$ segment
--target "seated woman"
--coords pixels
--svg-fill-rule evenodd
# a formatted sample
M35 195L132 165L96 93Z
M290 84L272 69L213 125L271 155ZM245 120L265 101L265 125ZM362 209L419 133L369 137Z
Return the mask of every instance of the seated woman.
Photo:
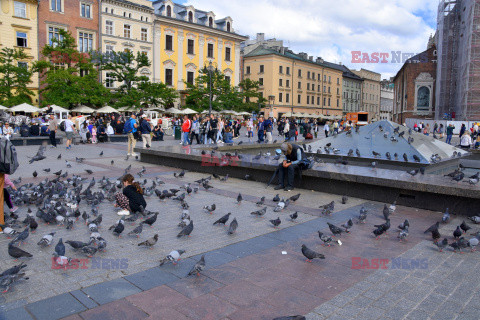
M48 125L44 124L41 127L41 131L40 135L43 136L49 136L50 132L49 128L48 130Z
M157 124L154 128L153 132L155 137L156 138L160 141L164 141L164 135L163 128L162 130L161 124Z
M108 138L105 127L102 122L97 128L97 130L98 142L99 142L103 143L108 141Z
M462 136L461 138L460 147L464 149L470 149L470 148L472 144L472 139L469 133L467 132L465 132Z
M233 136L232 131L230 126L226 127L225 129L224 142L227 143L233 143Z
M143 190L138 182L134 182L134 178L131 174L127 174L122 178L122 182L124 186L123 193L117 193L115 196L116 202L115 207L119 207L124 210L118 212L119 215L129 215L131 211L134 213L142 211L141 207L146 208L146 202L143 196Z

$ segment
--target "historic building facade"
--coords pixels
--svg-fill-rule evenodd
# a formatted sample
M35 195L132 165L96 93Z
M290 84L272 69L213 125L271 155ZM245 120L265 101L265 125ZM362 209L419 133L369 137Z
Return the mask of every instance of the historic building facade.
M197 9L192 6L184 6L168 0L163 0L152 2L155 12L153 29L154 39L153 61L154 61L153 79L157 82L161 81L177 89L180 93L180 100L184 99L185 82L193 83L200 69L212 63L213 67L217 68L229 78L232 85L238 85L240 78L240 43L246 40L246 37L236 34L233 27L233 20L229 17L217 19L214 13Z
M368 112L370 120L378 120L380 116L380 88L381 74L369 70L363 69L359 70L352 70L352 72L363 79L362 94L361 111Z
M289 112L298 112L308 114L342 116L342 77L343 71L342 66L327 62L320 58L314 59L305 53L295 54L286 48L268 48L260 46L243 57L244 61L244 77L260 82L260 90L267 103L262 110L265 114L277 117Z
M113 51L118 52L130 51L136 56L138 52L147 55L151 63L150 67L145 67L138 72L153 81L153 9L152 2L145 0L101 0L100 19L100 44L102 53L107 54ZM101 75L102 81L106 87L113 89L120 85L112 79L107 72L103 71Z
M16 1L10 0L0 0L0 49L5 48L23 49L28 56L27 60L18 62L19 65L23 65L31 67L33 62L38 60L38 16L37 12L38 0L20 0ZM39 102L38 91L38 74L33 74L31 82L28 87L34 94L31 98L33 104L37 106Z
M358 76L345 66L342 66L343 72L343 86L342 94L343 106L343 110L344 114L362 111L361 107L362 97L363 79Z
M404 123L407 118L414 118L433 119L435 115L435 108L436 72L437 68L436 51L436 47L431 47L425 51L409 59L396 74L393 80L394 86L393 121L400 123Z
M380 120L385 120L392 121L393 106L394 88L394 83L390 80L385 79L381 81L381 89L380 112Z

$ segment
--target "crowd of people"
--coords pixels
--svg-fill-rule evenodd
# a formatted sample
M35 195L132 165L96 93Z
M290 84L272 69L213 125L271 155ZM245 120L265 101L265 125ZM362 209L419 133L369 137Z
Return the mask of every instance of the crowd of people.
M437 139L442 139L446 136L445 143L451 144L454 136L454 131L456 128L453 123L448 124L446 127L441 123L434 122L432 128L429 123L420 122L413 125L413 129L417 132L421 133L427 136L433 134ZM479 124L474 122L469 130L464 122L462 123L458 135L460 142L459 146L464 149L469 149L474 148L476 149L480 147L480 137Z

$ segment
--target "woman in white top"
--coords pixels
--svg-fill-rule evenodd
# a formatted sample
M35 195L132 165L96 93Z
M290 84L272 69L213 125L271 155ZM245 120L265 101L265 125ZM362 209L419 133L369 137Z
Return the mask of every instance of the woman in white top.
M14 132L14 130L10 127L9 123L5 123L5 126L3 128L3 135L9 140L12 135Z
M290 130L289 118L288 120L287 118L285 123L283 133L284 131L285 140L286 140L290 137L287 137L288 134Z
M326 122L324 126L325 136L328 137L330 129L329 126L328 122Z
M221 142L223 138L222 137L222 133L224 126L224 119L222 118L220 118L217 125L217 136L216 138L217 142Z
M109 135L114 135L115 133L113 128L110 123L109 123L106 130L106 134Z
M461 136L461 140L460 144L461 148L465 149L469 149L470 148L472 144L472 140L470 135L469 135L466 131L462 137Z

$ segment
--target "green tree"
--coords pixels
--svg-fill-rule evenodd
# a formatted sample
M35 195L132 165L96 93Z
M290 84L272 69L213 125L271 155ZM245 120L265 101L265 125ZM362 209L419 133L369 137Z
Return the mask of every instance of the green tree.
M254 111L258 112L261 105L265 104L266 100L259 91L260 84L258 81L254 81L250 79L246 78L239 83L239 87L241 90L244 100L241 106L242 111L246 111L250 112Z
M146 55L140 52L135 55L130 51L128 50L124 52L113 52L99 55L98 59L98 63L101 69L109 74L109 78L120 84L115 90L114 94L115 106L120 107L127 106L129 107L134 106L139 107L142 102L142 93L138 86L142 83L148 82L149 78L141 73L142 69L150 67L151 63Z
M138 87L141 92L142 96L142 102L156 107L162 106L169 107L173 105L174 101L178 98L178 94L176 90L167 86L166 84L162 83L152 83L148 81L143 81L145 82L140 83Z
M28 89L28 84L32 83L31 79L33 72L32 68L29 68L27 64L21 64L30 57L21 49L16 50L11 48L3 48L0 52L0 104L7 106L14 106L26 102L31 103L31 98L29 97L35 93Z
M45 58L39 61L35 65L35 70L39 72L44 79L41 83L46 86L40 90L42 97L41 105L57 104L68 108L72 108L79 104L83 104L93 106L101 106L110 101L110 92L98 81L99 77L98 71L95 65L92 61L91 53L80 53L77 49L74 39L70 33L64 30L59 30L59 39L53 39L52 44L45 45L41 52Z

